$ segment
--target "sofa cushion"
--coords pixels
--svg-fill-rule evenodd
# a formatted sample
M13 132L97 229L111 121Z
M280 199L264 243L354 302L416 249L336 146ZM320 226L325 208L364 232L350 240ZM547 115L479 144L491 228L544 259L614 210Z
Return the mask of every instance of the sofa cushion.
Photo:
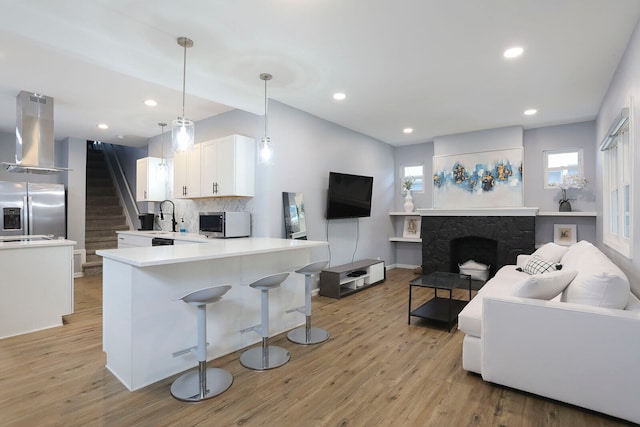
M556 244L551 242L545 244L532 253L532 255L536 255L545 260L555 263L559 263L562 257L566 254L569 249L569 247Z
M541 274L531 275L525 281L521 281L514 289L513 296L527 298L531 298L549 300L560 294L574 278L577 273L575 270L558 270Z
M550 262L536 255L532 255L528 260L522 269L523 272L530 274L539 274L558 270L560 269L559 265L554 262Z
M630 286L626 275L605 255L589 242L581 241L571 246L569 250L563 257L561 261L566 269L574 269L578 272L576 276L563 292L561 301L609 308L624 309L628 302L630 294Z
M511 295L519 283L527 279L529 275L525 273L517 271L515 265L506 265L499 269L496 273L478 292L476 296L468 303L458 316L458 328L467 334L477 337L481 337L482 299L486 296L498 296Z

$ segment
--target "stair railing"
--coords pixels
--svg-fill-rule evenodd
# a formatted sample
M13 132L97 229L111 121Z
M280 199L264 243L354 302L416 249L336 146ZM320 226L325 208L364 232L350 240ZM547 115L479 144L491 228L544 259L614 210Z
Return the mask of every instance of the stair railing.
M132 216L137 219L140 215L137 204L134 197L121 164L119 160L117 152L112 144L104 143L100 143L104 152L109 172L115 184L116 190L121 201L123 203L126 220L129 229L135 229L134 223L132 220Z

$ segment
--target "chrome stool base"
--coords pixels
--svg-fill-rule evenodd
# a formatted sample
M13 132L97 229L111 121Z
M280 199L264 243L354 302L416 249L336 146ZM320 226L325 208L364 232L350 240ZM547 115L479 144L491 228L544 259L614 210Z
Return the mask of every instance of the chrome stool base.
M326 330L319 328L311 327L308 332L306 327L301 327L296 329L292 330L287 334L287 338L292 342L299 344L306 345L311 345L320 343L324 342L328 340L330 335Z
M290 352L281 347L268 345L265 352L262 346L252 348L242 353L240 357L240 361L241 365L247 368L255 370L266 370L276 368L285 364L290 360Z
M233 376L227 370L216 368L208 368L206 371L206 392L201 397L199 372L197 369L187 372L174 381L171 387L171 395L176 399L187 402L198 402L212 398L222 393L228 389L233 382Z

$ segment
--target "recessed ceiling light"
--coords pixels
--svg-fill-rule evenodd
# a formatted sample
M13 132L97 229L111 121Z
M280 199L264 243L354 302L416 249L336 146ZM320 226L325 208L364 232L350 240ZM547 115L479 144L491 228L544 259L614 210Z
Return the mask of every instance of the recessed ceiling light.
M110 127L106 124L102 123L97 125L98 128L101 129L105 130L109 128Z
M535 115L537 112L537 110L535 109L528 109L524 111L524 115Z
M144 101L144 103L146 106L153 107L157 106L157 101L156 101L152 99L148 99Z
M336 100L340 101L346 99L346 94L341 92L340 92L333 94L333 99Z
M410 128L408 127L403 129L403 133L407 134L411 134L413 132L413 128Z
M512 47L514 48L507 49L503 54L505 58L514 58L518 57L522 55L524 51L522 47Z

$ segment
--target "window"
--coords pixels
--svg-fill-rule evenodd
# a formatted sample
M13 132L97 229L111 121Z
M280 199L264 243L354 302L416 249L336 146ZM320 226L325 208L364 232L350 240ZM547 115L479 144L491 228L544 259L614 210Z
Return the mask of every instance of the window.
M423 179L423 165L413 165L411 166L404 166L402 170L403 170L402 179L403 184L407 178L413 178L413 183L411 187L412 192L424 192ZM402 189L404 193L404 186L401 186Z
M544 180L544 189L557 188L561 182L564 175L584 176L583 171L583 153L582 149L570 149L566 150L544 151Z
M600 148L603 152L603 200L603 239L605 244L625 256L631 259L632 225L631 221L632 191L632 180L633 157L628 115L623 112L621 119L616 125L614 131L610 132Z

